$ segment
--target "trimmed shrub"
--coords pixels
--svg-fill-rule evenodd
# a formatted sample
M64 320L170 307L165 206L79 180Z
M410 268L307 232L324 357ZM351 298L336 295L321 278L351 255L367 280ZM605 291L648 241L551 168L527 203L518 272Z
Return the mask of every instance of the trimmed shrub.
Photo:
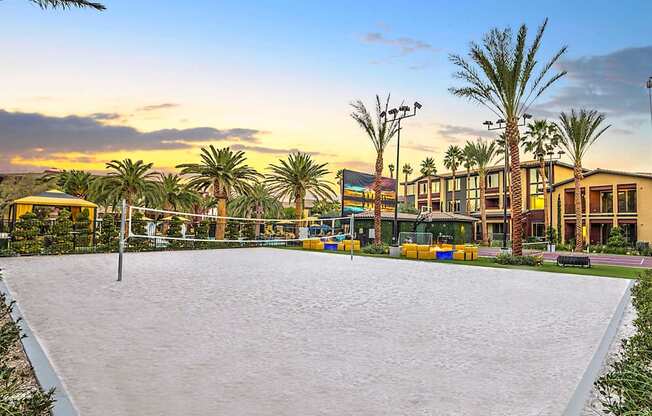
M118 249L118 245L119 231L116 225L115 218L113 214L104 214L102 220L102 224L98 239L99 250L110 252L111 251L115 251Z
M71 253L73 250L72 232L73 228L73 224L70 211L63 209L59 213L51 228L49 238L48 245L46 248L48 253L53 254L64 254Z
M43 224L33 212L27 212L21 216L15 225L15 229L12 235L12 248L16 253L23 254L38 254L41 252L43 245L41 240L39 237L40 229Z
M176 215L171 218L170 224L167 231L167 237L182 238L182 222L180 218ZM183 248L185 242L178 240L168 240L168 248L175 249Z
M540 266L542 263L542 258L535 256L517 256L509 254L498 254L494 260L496 263L506 265L512 265L535 266Z
M85 208L78 214L73 226L73 230L75 231L75 245L78 249L79 247L86 248L90 246L92 242L91 240L90 217L89 209Z
M386 244L383 243L379 244L374 244L368 245L364 247L361 249L362 253L380 255L389 253L389 246Z
M622 233L620 227L613 227L610 232L609 238L608 239L607 246L611 248L623 248L629 245L628 244Z

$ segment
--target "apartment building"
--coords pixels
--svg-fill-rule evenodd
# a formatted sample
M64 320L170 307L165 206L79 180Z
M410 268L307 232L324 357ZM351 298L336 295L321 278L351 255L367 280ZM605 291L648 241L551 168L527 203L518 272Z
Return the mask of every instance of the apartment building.
M585 173L580 183L582 199L582 223L584 238L591 244L606 244L612 227L617 226L621 228L626 239L632 244L638 241L652 241L652 174L623 172L601 169L596 169ZM559 234L565 242L575 239L575 226L576 222L574 198L575 194L574 180L571 178L554 184L553 193L553 226L557 228Z
M480 180L477 170L471 170L467 178L466 170L456 172L454 196L452 172L441 173L430 177L421 176L407 182L407 203L422 211L465 213L480 218ZM525 226L527 236L545 238L543 188L544 182L540 174L538 161L523 161L521 165L521 177ZM511 228L511 209L509 197L509 188L510 174L508 173L506 190L503 186L504 165L498 165L487 168L485 197L489 239L501 239L504 231L503 227L504 195L507 190L507 234ZM550 170L550 164L546 162L546 176L551 171L553 182L560 182L573 177L573 167L565 162L554 161ZM476 238L481 239L481 224L477 223ZM430 192L427 191L430 183Z

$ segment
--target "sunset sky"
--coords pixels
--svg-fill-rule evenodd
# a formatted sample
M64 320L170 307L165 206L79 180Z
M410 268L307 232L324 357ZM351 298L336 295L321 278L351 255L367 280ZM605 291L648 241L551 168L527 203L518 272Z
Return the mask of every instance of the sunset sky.
M483 108L450 95L447 89L455 84L448 53L466 53L469 41L478 41L490 27L526 24L534 31L547 15L550 20L540 57L546 59L564 44L570 49L560 65L570 73L539 100L532 114L554 119L559 111L582 106L605 112L612 128L599 140L586 159L585 166L652 172L652 128L645 80L652 75L652 2L646 0L622 2L592 1L590 6L578 1L518 2L514 1L398 2L229 1L105 0L106 12L88 10L44 11L25 0L1 0L0 9L2 48L0 71L0 171L39 171L50 167L102 171L107 160L129 157L154 162L156 169L171 170L176 164L196 160L201 146L211 143L245 150L250 164L261 170L293 149L310 152L333 170L344 168L371 171L375 154L369 140L349 116L351 100L362 99L371 107L375 94L392 94L392 103L420 101L424 109L404 124L400 163L409 162L416 168L422 158L434 156L442 172L442 154L447 145L481 137L495 137L483 130L482 121L496 117ZM388 148L386 164L395 159L395 146Z

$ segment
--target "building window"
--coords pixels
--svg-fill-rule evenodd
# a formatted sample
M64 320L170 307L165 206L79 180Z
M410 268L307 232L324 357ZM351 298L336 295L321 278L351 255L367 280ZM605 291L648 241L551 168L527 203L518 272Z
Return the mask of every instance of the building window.
M427 193L427 182L419 182L418 185L418 194L421 195L426 195Z
M455 181L455 190L456 192L460 190L461 188L461 178L459 177L457 177ZM446 180L447 186L447 190L448 192L452 192L453 188L453 184L452 179L448 179Z
M543 223L533 223L532 226L532 236L534 237L541 238L545 238L545 224Z
M492 188L498 188L499 186L499 173L493 173L486 176L486 187L487 189Z
M603 213L612 213L613 211L613 192L611 191L607 191L603 192L600 192L600 212Z
M632 213L636 212L636 189L631 189L629 190L624 190L618 191L618 211L625 213Z
M454 201L452 200L445 201L447 202L447 211L450 212L460 212L461 210L461 203L459 199Z
M623 235L625 239L630 245L634 245L637 241L637 223L620 223L619 226Z
M440 192L440 181L438 180L433 180L431 183L431 192L432 194L436 194Z
M540 174L539 169L534 168L530 168L528 173L529 177L529 209L534 210L540 210L544 209L544 180Z
M467 184L468 194L468 208L470 212L475 212L480 210L480 201L479 180L479 176L470 176Z

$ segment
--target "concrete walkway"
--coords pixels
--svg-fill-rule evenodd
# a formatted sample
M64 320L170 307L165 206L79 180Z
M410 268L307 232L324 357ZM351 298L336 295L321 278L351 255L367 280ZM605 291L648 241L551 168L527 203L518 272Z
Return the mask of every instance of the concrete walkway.
M225 250L130 253L125 256L125 281L116 283L116 255L51 256L2 259L3 274L26 319L65 385L81 415L240 415L268 416L323 415L480 415L559 416L566 409L595 354L629 284L627 280L474 267L362 257L350 258L320 253L259 248Z

